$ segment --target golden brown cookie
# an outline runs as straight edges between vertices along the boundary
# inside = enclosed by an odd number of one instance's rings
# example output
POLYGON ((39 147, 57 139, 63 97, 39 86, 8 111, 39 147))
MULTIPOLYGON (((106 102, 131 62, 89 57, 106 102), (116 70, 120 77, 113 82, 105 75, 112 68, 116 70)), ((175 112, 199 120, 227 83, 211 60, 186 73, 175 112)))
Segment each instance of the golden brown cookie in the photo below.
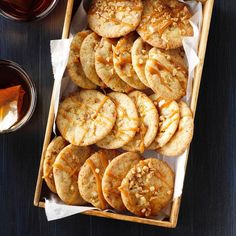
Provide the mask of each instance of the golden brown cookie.
POLYGON ((133 101, 130 97, 125 94, 116 92, 113 92, 109 94, 108 95, 114 103, 116 105, 117 117, 116 122, 112 130, 105 138, 98 142, 97 141, 97 146, 107 149, 115 149, 120 148, 132 140, 135 135, 135 134, 138 129, 139 123, 139 119, 136 107, 133 101))
POLYGON ((145 68, 146 62, 148 58, 148 54, 151 48, 152 48, 149 44, 144 41, 143 41, 141 37, 140 37, 134 41, 131 51, 132 59, 132 64, 135 71, 142 83, 148 87, 149 87, 149 85, 145 75, 145 68))
POLYGON ((111 39, 106 38, 102 38, 97 49, 96 48, 95 57, 95 65, 96 71, 98 75, 105 84, 106 86, 110 88, 114 91, 121 92, 129 92, 133 89, 129 85, 122 80, 120 78, 115 71, 113 61, 113 51, 112 46, 116 44, 116 41, 111 39))
POLYGON ((145 70, 145 74, 149 84, 150 88, 157 94, 164 99, 177 100, 181 98, 186 94, 186 90, 188 77, 188 71, 182 53, 182 51, 178 49, 165 51, 157 48, 152 48, 149 52, 149 57, 146 63, 145 70))
POLYGON ((132 62, 131 51, 133 44, 137 37, 135 33, 130 33, 130 34, 120 39, 117 44, 113 49, 113 55, 114 67, 116 72, 120 78, 132 87, 141 90, 146 88, 146 87, 141 81, 137 75, 133 68, 132 62))
POLYGON ((119 189, 121 191, 121 195, 123 202, 125 206, 128 210, 136 215, 148 217, 149 216, 155 216, 164 208, 171 202, 173 194, 174 188, 174 174, 171 168, 164 162, 154 158, 149 158, 141 161, 131 169, 123 180, 119 189))
POLYGON ((174 134, 178 127, 180 116, 179 107, 177 102, 172 100, 165 100, 161 98, 158 95, 154 94, 150 96, 150 98, 154 103, 156 106, 158 110, 159 116, 159 127, 156 138, 153 142, 149 147, 149 149, 154 150, 164 146, 171 138, 174 134))
POLYGON ((90 33, 83 41, 80 50, 80 59, 83 70, 87 78, 95 84, 101 87, 105 87, 104 83, 103 82, 99 77, 96 72, 95 65, 95 52, 101 39, 96 33, 90 33))
POLYGON ((122 201, 120 192, 118 189, 120 186, 122 181, 130 169, 141 160, 139 154, 132 152, 126 152, 116 157, 110 162, 105 171, 102 181, 102 189, 105 200, 109 203, 110 206, 119 211, 122 211, 126 210, 126 209, 122 201))
POLYGON ((131 0, 133 1, 125 0, 115 0, 111 1, 107 0, 99 1, 101 0, 93 0, 90 9, 88 13, 88 19, 89 27, 99 35, 103 37, 110 38, 115 38, 123 36, 136 29, 140 21, 143 8, 142 1, 140 0, 131 0))
POLYGON ((182 39, 187 36, 193 36, 193 30, 191 25, 189 21, 192 15, 189 10, 186 4, 182 3, 177 0, 143 0, 144 9, 141 21, 137 31, 144 41, 155 47, 165 49, 174 49, 182 46, 182 39))
POLYGON ((160 154, 168 156, 177 156, 181 154, 187 149, 190 144, 192 140, 194 128, 193 116, 191 111, 187 104, 182 101, 179 102, 180 115, 180 119, 178 128, 175 134, 174 135, 166 145, 161 148, 157 150, 160 154))
POLYGON ((57 127, 61 134, 66 140, 75 145, 81 146, 85 146, 93 144, 99 141, 105 137, 112 129, 115 123, 116 119, 116 110, 115 105, 108 96, 106 96, 100 92, 95 90, 82 90, 79 92, 77 92, 70 96, 60 103, 59 107, 56 121, 57 127))
POLYGON ((84 31, 82 31, 76 34, 73 39, 70 48, 70 52, 67 67, 67 71, 70 78, 76 85, 82 88, 87 89, 95 89, 96 87, 96 85, 89 80, 86 76, 83 70, 80 60, 80 48, 83 41, 91 32, 92 31, 86 30, 84 31))
POLYGON ((61 151, 57 157, 53 166, 53 172, 57 193, 61 200, 67 204, 76 205, 81 205, 85 204, 85 202, 80 195, 77 182, 79 172, 81 167, 85 161, 90 155, 91 152, 89 147, 81 147, 75 146, 71 144, 66 147, 61 151))
POLYGON ((68 145, 67 141, 65 140, 60 136, 54 138, 48 146, 46 152, 44 161, 43 166, 43 177, 47 185, 52 192, 56 193, 56 189, 53 174, 53 165, 57 156, 62 149, 67 145, 68 145))
POLYGON ((156 136, 158 130, 159 116, 157 110, 155 106, 151 100, 147 95, 139 91, 134 91, 129 94, 129 96, 134 102, 138 111, 139 119, 140 117, 139 124, 139 129, 136 133, 136 134, 132 140, 124 146, 122 148, 127 151, 131 151, 135 152, 138 151, 142 153, 148 147, 149 147, 154 140, 156 136))
POLYGON ((110 160, 111 160, 116 156, 119 154, 114 150, 100 150, 88 158, 82 167, 79 174, 78 180, 78 184, 80 192, 81 195, 84 200, 90 203, 94 206, 101 209, 105 209, 109 206, 108 205, 104 198, 102 191, 102 180, 104 173, 105 170, 110 160))

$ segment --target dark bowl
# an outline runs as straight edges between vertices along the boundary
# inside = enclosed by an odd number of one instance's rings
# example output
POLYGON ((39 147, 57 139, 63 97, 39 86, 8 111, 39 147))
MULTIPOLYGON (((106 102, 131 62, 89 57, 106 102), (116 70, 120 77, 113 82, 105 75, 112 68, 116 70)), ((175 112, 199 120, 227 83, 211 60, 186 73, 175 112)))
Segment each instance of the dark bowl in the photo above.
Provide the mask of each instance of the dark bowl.
MULTIPOLYGON (((30 10, 25 11, 21 9, 16 7, 15 8, 13 4, 6 3, 12 1, 10 0, 1 0, 0 3, 0 14, 8 19, 23 22, 27 22, 39 20, 47 16, 55 7, 59 1, 60 0, 50 0, 52 1, 46 0, 38 0, 39 4, 36 3, 34 8, 30 8, 30 10)), ((26 0, 22 0, 20 1, 24 1, 26 0)))
MULTIPOLYGON (((0 67, 4 68, 5 73, 9 70, 9 72, 15 71, 13 72, 18 75, 19 75, 21 81, 22 79, 26 87, 27 93, 28 104, 23 114, 15 124, 8 129, 6 130, 0 131, 0 133, 9 133, 17 130, 24 126, 30 119, 32 116, 34 112, 36 106, 37 98, 36 88, 34 83, 24 69, 16 63, 8 60, 0 60, 0 67)), ((0 76, 0 80, 3 79, 0 76)))

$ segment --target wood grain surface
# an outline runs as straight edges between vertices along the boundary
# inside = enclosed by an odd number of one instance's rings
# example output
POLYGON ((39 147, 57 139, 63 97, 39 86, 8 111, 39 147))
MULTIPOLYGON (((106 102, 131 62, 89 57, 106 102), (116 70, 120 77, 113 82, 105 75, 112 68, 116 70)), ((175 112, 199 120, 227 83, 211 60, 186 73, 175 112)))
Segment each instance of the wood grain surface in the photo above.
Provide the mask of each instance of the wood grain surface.
POLYGON ((24 23, 11 22, 0 16, 0 58, 12 60, 22 65, 31 76, 36 84, 38 95, 38 102, 36 110, 30 122, 22 129, 12 134, 0 135, 0 235, 21 235, 25 236, 32 235, 52 236, 71 235, 178 235, 217 235, 221 236, 236 235, 236 113, 236 84, 235 80, 236 70, 236 0, 216 0, 213 15, 198 105, 195 123, 195 136, 191 147, 177 229, 163 229, 156 227, 80 215, 76 215, 68 218, 53 222, 47 222, 44 210, 33 206, 33 198, 38 168, 50 101, 53 82, 49 46, 50 39, 57 39, 61 37, 66 5, 66 0, 61 0, 53 12, 46 18, 38 22, 24 23))

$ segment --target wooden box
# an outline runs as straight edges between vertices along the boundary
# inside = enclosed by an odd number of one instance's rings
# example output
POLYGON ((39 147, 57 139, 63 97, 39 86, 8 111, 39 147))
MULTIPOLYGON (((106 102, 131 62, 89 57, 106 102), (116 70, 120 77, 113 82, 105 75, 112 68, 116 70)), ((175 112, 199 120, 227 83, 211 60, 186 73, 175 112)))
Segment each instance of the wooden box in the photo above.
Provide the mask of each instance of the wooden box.
MULTIPOLYGON (((195 115, 202 73, 207 43, 210 24, 211 18, 214 2, 214 0, 203 1, 203 17, 202 28, 199 45, 198 51, 198 55, 200 62, 196 68, 195 73, 193 87, 192 96, 190 105, 194 115, 195 115)), ((143 218, 135 216, 131 216, 114 213, 98 211, 90 210, 83 213, 82 214, 122 220, 152 225, 171 228, 175 228, 177 224, 181 198, 181 196, 173 201, 171 211, 170 218, 167 220, 159 221, 159 220, 143 218)), ((37 182, 34 199, 34 205, 40 207, 44 207, 45 205, 43 197, 45 197, 44 192, 42 186, 45 185, 43 178, 43 163, 46 150, 49 143, 51 139, 54 117, 54 101, 55 87, 54 85, 49 113, 45 136, 42 153, 39 170, 37 182)), ((68 0, 63 31, 62 38, 68 38, 71 20, 74 0, 68 0)), ((186 168, 187 160, 186 158, 185 168, 186 168)))

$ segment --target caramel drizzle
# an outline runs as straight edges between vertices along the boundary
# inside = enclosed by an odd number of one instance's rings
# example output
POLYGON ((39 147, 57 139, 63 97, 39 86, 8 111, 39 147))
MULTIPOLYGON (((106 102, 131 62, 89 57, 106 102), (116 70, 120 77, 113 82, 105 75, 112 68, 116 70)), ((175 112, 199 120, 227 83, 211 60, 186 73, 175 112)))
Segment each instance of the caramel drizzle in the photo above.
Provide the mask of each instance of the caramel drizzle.
MULTIPOLYGON (((76 168, 71 167, 69 161, 63 156, 61 156, 61 159, 67 164, 70 169, 70 172, 67 172, 69 175, 71 177, 76 174, 77 174, 80 167, 81 166, 74 167, 76 168)), ((71 153, 70 155, 72 155, 71 153)))
POLYGON ((161 110, 168 107, 172 102, 173 101, 168 101, 170 102, 166 102, 160 106, 159 107, 160 111, 161 110))
POLYGON ((98 197, 101 204, 101 208, 104 209, 106 205, 102 192, 101 181, 101 176, 95 172, 96 167, 92 160, 91 159, 87 159, 86 163, 88 164, 94 175, 96 180, 97 187, 98 197))
POLYGON ((79 141, 78 143, 77 141, 77 145, 78 145, 82 142, 88 131, 88 129, 83 129, 81 126, 80 129, 81 127, 84 131, 84 132, 80 140, 79 141))
POLYGON ((129 194, 128 191, 125 190, 121 187, 117 189, 120 191, 124 196, 125 194, 125 197, 129 200, 127 201, 131 202, 131 199, 129 194))
POLYGON ((60 109, 59 114, 66 120, 70 123, 74 122, 73 121, 72 117, 70 116, 69 116, 68 112, 67 112, 62 109, 60 109))
POLYGON ((113 65, 113 61, 111 59, 108 61, 103 57, 99 56, 95 58, 97 59, 96 60, 100 63, 106 65, 113 65))
POLYGON ((120 135, 125 135, 130 138, 130 137, 126 132, 118 131, 115 135, 115 137, 120 139, 125 142, 128 141, 126 140, 120 135))
POLYGON ((147 131, 147 130, 146 126, 142 123, 141 122, 140 129, 140 138, 141 142, 140 140, 140 146, 139 146, 141 154, 142 153, 143 153, 145 149, 145 145, 144 141, 145 135, 147 131))
POLYGON ((167 123, 167 125, 163 126, 160 128, 160 132, 167 130, 171 125, 172 124, 176 121, 180 119, 178 117, 174 119, 167 123))
POLYGON ((156 177, 162 181, 164 183, 170 188, 172 187, 164 180, 165 175, 164 177, 160 172, 161 171, 156 170, 158 171, 154 171, 156 172, 154 173, 156 177))
POLYGON ((160 83, 166 87, 171 93, 172 91, 172 90, 169 86, 164 80, 164 79, 161 75, 159 71, 160 70, 153 67, 150 67, 150 72, 153 76, 153 74, 157 74, 159 76, 160 82, 160 83))
POLYGON ((171 25, 172 25, 173 21, 170 20, 168 21, 161 27, 157 30, 160 35, 162 35, 167 28, 171 25))
POLYGON ((97 114, 100 116, 110 122, 113 123, 113 119, 110 118, 100 113, 101 114, 97 114))
POLYGON ((98 108, 95 113, 94 118, 95 120, 100 110, 108 99, 109 99, 109 97, 105 97, 98 107, 98 108))
POLYGON ((99 156, 100 161, 104 169, 105 170, 108 165, 108 161, 105 157, 103 152, 100 152, 98 156, 99 156))
POLYGON ((111 18, 107 17, 104 15, 98 12, 96 12, 97 15, 102 18, 108 21, 111 21, 116 24, 127 25, 125 26, 133 27, 133 25, 126 22, 120 20, 116 18, 111 18))
POLYGON ((115 195, 120 198, 120 194, 121 195, 118 189, 119 186, 116 187, 117 189, 118 190, 114 189, 107 189, 108 192, 114 195, 115 195))
POLYGON ((107 175, 114 180, 116 180, 120 181, 122 179, 124 179, 118 176, 116 176, 111 172, 107 172, 107 175))
POLYGON ((66 172, 69 176, 73 171, 73 170, 70 166, 66 167, 58 163, 54 163, 53 166, 54 167, 60 170, 66 172))
POLYGON ((154 107, 150 108, 146 110, 144 110, 144 113, 148 113, 154 111, 156 111, 156 109, 157 108, 154 107))
MULTIPOLYGON (((185 5, 180 7, 177 9, 173 9, 163 2, 161 2, 163 9, 161 12, 158 12, 154 11, 155 8, 156 7, 151 4, 153 9, 153 13, 151 15, 147 15, 143 17, 143 19, 148 18, 149 18, 146 22, 141 24, 141 29, 146 30, 147 30, 148 25, 150 25, 150 22, 152 18, 156 18, 157 19, 156 24, 152 24, 152 26, 156 26, 158 27, 157 32, 157 33, 161 36, 167 28, 173 24, 175 22, 172 20, 166 20, 167 19, 161 16, 165 15, 163 14, 168 14, 172 19, 174 18, 178 18, 178 21, 176 22, 179 28, 181 28, 182 23, 181 21, 181 17, 177 15, 184 9, 185 5), (158 26, 161 23, 165 21, 166 21, 163 26, 159 27, 158 26)), ((154 33, 155 35, 156 31, 153 32, 147 35, 147 38, 150 38, 154 33)), ((191 15, 187 13, 186 18, 186 19, 190 19, 191 15)))

